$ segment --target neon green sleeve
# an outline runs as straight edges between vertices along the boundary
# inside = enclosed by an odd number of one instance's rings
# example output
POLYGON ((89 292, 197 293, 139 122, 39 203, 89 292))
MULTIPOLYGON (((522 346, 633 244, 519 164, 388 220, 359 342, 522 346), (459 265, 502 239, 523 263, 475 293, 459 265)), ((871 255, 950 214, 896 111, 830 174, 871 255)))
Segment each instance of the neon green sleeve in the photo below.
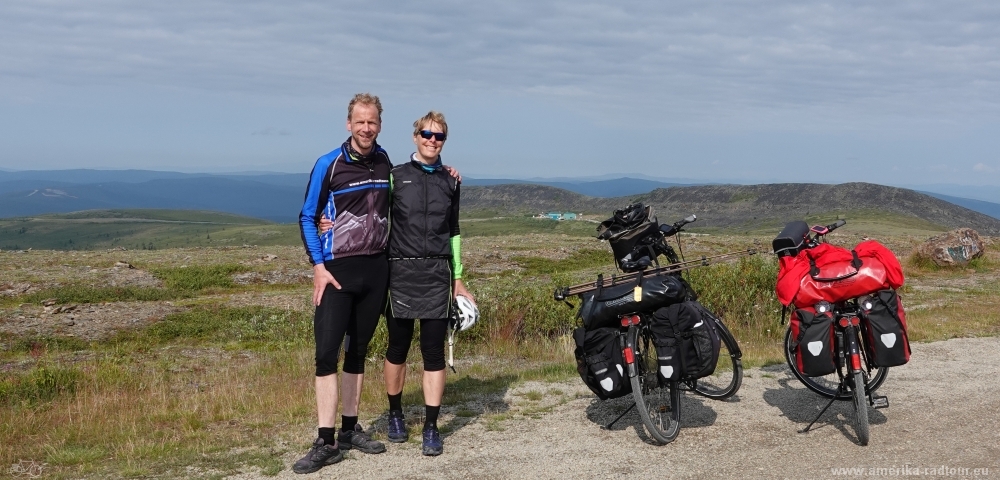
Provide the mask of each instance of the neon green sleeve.
POLYGON ((461 235, 457 235, 450 238, 451 253, 452 253, 451 261, 453 273, 453 280, 462 278, 463 268, 461 261, 461 235))

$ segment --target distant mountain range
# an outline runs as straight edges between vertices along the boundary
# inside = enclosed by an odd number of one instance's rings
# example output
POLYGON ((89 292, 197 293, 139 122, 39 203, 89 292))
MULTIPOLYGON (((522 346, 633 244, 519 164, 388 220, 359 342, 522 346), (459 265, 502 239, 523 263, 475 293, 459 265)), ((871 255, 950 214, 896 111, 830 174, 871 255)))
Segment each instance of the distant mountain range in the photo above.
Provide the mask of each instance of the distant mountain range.
POLYGON ((1000 219, 912 190, 866 183, 849 183, 836 185, 812 184, 711 185, 660 188, 647 193, 615 198, 592 197, 543 185, 524 184, 475 187, 463 191, 462 207, 507 212, 535 212, 550 211, 599 212, 607 214, 631 202, 638 201, 653 206, 660 221, 682 218, 692 213, 699 215, 699 227, 754 229, 762 227, 778 227, 789 220, 846 214, 877 216, 877 212, 918 219, 947 228, 970 227, 989 235, 1000 235, 1000 219))
MULTIPOLYGON (((938 185, 917 187, 925 192, 867 184, 844 184, 857 191, 852 197, 832 195, 844 190, 844 186, 794 184, 730 185, 696 184, 637 178, 575 180, 571 179, 479 179, 466 177, 463 181, 463 207, 489 209, 503 208, 529 212, 564 209, 592 212, 608 212, 633 199, 642 199, 650 203, 664 202, 663 206, 704 203, 713 198, 716 206, 701 205, 701 212, 739 211, 725 206, 743 205, 762 212, 802 210, 814 213, 842 207, 848 203, 863 208, 892 210, 902 198, 918 209, 901 212, 930 220, 941 225, 954 224, 946 215, 988 225, 990 220, 971 218, 968 213, 977 213, 1000 220, 1000 204, 983 200, 1000 188, 938 185), (974 199, 953 195, 963 188, 980 198, 974 199), (749 197, 767 199, 748 203, 742 200, 749 197), (964 208, 950 212, 949 203, 964 208), (804 198, 799 192, 809 191, 804 198)), ((50 171, 0 171, 0 218, 96 209, 149 208, 214 210, 282 222, 295 222, 300 207, 309 173, 196 174, 142 170, 108 170, 74 169, 50 171)))

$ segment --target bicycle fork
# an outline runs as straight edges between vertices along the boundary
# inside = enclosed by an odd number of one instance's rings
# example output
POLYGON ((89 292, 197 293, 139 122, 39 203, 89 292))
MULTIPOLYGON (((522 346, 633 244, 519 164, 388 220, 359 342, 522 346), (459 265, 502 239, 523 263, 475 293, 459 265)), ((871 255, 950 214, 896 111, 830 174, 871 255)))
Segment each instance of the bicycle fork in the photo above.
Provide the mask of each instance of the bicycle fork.
MULTIPOLYGON (((855 374, 860 372, 863 380, 868 374, 862 366, 860 347, 857 338, 860 322, 857 316, 851 315, 846 315, 838 318, 836 332, 837 370, 840 381, 837 392, 809 425, 799 433, 807 433, 811 428, 840 395, 848 393, 848 380, 853 379, 855 374)), ((884 408, 888 406, 888 400, 885 396, 874 397, 870 391, 865 391, 869 404, 875 408, 884 408)), ((865 385, 855 385, 854 388, 864 388, 865 385)))

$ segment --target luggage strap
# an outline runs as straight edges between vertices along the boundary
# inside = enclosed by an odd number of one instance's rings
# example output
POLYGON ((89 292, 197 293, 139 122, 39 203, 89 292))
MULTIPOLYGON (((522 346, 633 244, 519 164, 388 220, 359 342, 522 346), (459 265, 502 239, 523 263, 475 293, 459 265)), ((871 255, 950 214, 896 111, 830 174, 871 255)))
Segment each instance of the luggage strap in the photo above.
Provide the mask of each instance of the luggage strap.
POLYGON ((863 263, 856 251, 852 250, 851 251, 853 258, 851 265, 855 270, 852 272, 841 276, 828 278, 820 277, 819 278, 820 270, 817 266, 814 258, 810 257, 810 269, 809 274, 815 281, 826 282, 832 282, 849 278, 857 274, 863 263))

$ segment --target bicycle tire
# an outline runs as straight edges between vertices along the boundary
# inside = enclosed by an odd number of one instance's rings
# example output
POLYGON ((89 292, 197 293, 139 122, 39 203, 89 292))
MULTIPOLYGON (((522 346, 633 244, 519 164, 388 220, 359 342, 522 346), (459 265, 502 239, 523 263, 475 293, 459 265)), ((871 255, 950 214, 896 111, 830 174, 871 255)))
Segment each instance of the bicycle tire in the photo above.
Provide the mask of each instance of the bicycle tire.
MULTIPOLYGON (((852 400, 852 395, 848 392, 837 391, 840 384, 840 375, 836 372, 825 376, 811 377, 803 375, 797 368, 791 344, 791 328, 786 330, 784 342, 784 352, 787 364, 795 377, 810 390, 826 398, 836 398, 840 400, 852 400)), ((887 377, 889 367, 878 367, 870 366, 866 355, 862 355, 862 369, 871 373, 865 385, 865 390, 869 394, 875 391, 883 384, 887 377)), ((865 347, 863 343, 863 337, 858 335, 859 348, 863 352, 865 347)))
POLYGON ((863 371, 853 373, 853 384, 851 389, 853 392, 853 402, 855 413, 855 429, 860 445, 864 446, 868 445, 870 438, 870 428, 868 412, 868 404, 863 371))
POLYGON ((659 444, 668 444, 678 436, 680 425, 680 389, 677 381, 668 381, 661 378, 659 374, 654 344, 648 330, 640 325, 629 328, 625 345, 632 347, 635 359, 635 375, 630 378, 633 391, 632 393, 643 424, 650 437, 659 444))
POLYGON ((706 309, 701 310, 708 314, 715 322, 720 339, 720 351, 715 370, 711 375, 686 382, 686 386, 697 394, 711 399, 722 400, 729 398, 737 392, 742 384, 743 375, 742 354, 736 340, 728 329, 717 317, 706 309))

